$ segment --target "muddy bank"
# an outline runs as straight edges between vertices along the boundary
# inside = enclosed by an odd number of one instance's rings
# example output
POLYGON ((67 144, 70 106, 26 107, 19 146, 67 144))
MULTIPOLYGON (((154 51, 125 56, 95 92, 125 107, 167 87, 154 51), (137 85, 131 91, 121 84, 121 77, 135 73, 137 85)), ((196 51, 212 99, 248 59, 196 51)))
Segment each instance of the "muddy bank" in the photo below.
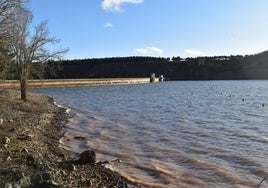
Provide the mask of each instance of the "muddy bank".
POLYGON ((94 157, 85 155, 92 160, 87 162, 87 158, 81 161, 73 157, 59 147, 59 139, 66 121, 67 117, 65 109, 57 107, 53 103, 53 99, 45 96, 33 94, 28 95, 29 100, 26 104, 19 99, 20 93, 8 90, 0 90, 0 175, 0 187, 91 187, 135 187, 132 185, 128 184, 121 175, 105 167, 108 162, 99 162, 94 157))

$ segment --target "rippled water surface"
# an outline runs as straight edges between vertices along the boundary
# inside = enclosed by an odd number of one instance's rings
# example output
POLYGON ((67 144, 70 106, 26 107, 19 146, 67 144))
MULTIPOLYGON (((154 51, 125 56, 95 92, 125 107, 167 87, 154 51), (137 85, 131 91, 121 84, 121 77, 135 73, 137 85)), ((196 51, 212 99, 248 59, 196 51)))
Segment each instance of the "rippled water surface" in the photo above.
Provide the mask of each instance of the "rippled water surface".
MULTIPOLYGON (((62 147, 74 153, 78 153, 86 149, 96 150, 98 160, 108 160, 112 166, 130 180, 141 183, 144 187, 256 187, 263 177, 268 174, 268 81, 182 81, 180 82, 170 82, 135 85, 124 85, 77 87, 41 88, 31 90, 54 97, 58 103, 71 109, 71 117, 67 123, 65 136, 60 140, 62 147), (114 159, 121 159, 120 163, 114 159)), ((262 187, 268 186, 267 182, 263 182, 262 187)))

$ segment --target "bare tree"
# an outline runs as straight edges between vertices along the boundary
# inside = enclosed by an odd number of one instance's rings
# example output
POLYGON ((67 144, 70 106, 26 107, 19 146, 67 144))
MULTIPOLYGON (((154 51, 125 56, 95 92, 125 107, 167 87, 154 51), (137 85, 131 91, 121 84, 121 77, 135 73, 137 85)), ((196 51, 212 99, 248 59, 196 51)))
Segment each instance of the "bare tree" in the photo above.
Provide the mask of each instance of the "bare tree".
MULTIPOLYGON (((47 48, 47 44, 53 44, 59 42, 56 38, 50 37, 47 26, 47 22, 42 22, 34 28, 34 32, 30 33, 30 29, 33 17, 31 12, 23 5, 21 0, 16 1, 20 1, 20 6, 13 7, 13 13, 8 17, 11 21, 8 25, 7 30, 11 40, 8 41, 8 49, 10 49, 12 54, 13 54, 14 60, 17 65, 18 72, 18 76, 20 81, 21 99, 27 102, 27 81, 30 67, 31 63, 36 62, 44 62, 49 59, 54 58, 59 58, 62 54, 67 52, 67 49, 52 51, 47 48)), ((10 0, 15 2, 16 0, 10 0)))
POLYGON ((8 50, 7 48, 10 37, 8 30, 9 25, 11 22, 11 15, 14 14, 14 7, 18 7, 20 5, 19 0, 0 0, 0 70, 1 68, 0 72, 5 66, 5 63, 11 59, 7 57, 9 57, 8 54, 8 50))
POLYGON ((14 12, 14 7, 18 7, 19 4, 20 6, 19 0, 0 0, 0 79, 5 77, 4 74, 4 72, 6 68, 11 62, 12 58, 9 56, 8 45, 7 45, 9 41, 10 37, 8 30, 9 25, 11 22, 11 16, 14 12))
POLYGON ((26 12, 29 10, 25 9, 25 7, 24 5, 29 1, 27 0, 0 0, 0 52, 3 52, 8 45, 7 45, 10 41, 12 38, 12 36, 9 30, 10 27, 13 23, 15 14, 18 18, 18 14, 21 14, 22 12, 26 12))

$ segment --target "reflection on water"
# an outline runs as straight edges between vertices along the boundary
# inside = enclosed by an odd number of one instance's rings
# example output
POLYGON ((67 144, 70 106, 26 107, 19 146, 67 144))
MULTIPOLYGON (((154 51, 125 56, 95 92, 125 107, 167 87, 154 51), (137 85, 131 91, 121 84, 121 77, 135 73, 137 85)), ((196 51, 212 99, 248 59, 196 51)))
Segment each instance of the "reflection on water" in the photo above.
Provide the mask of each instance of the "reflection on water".
MULTIPOLYGON (((135 85, 76 87, 48 88, 34 89, 33 91, 54 97, 58 103, 70 108, 72 116, 66 126, 66 132, 60 142, 62 147, 74 153, 79 153, 86 149, 96 150, 98 159, 111 161, 112 166, 130 180, 134 182, 138 182, 147 187, 256 187, 261 180, 268 172, 268 96, 268 81, 190 81, 188 82, 170 82, 135 85), (113 160, 120 159, 121 163, 113 160)), ((267 182, 263 182, 263 187, 268 186, 267 182)))

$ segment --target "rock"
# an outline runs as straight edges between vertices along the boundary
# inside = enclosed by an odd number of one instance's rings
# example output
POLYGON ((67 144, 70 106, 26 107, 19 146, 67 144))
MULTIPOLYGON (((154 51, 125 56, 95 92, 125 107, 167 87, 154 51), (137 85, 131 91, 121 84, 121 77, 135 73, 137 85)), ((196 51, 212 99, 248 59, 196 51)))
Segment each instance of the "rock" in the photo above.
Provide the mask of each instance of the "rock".
POLYGON ((26 148, 24 148, 20 151, 23 153, 28 153, 28 149, 26 148))
POLYGON ((6 161, 11 161, 12 160, 10 156, 9 155, 6 159, 6 161))
POLYGON ((8 148, 8 144, 3 144, 3 146, 6 150, 8 148))
POLYGON ((106 166, 104 165, 109 164, 109 162, 107 161, 100 161, 96 164, 103 166, 106 166))
POLYGON ((0 125, 3 125, 4 121, 1 117, 0 120, 0 125))
POLYGON ((121 163, 123 162, 119 159, 117 158, 115 159, 111 162, 116 162, 121 163))
POLYGON ((78 140, 82 140, 80 141, 87 139, 85 137, 79 136, 75 136, 74 139, 78 140))
POLYGON ((29 165, 30 165, 36 168, 41 168, 42 166, 42 160, 41 162, 42 156, 35 156, 31 154, 26 158, 26 160, 28 164, 29 165))
POLYGON ((67 163, 62 165, 62 169, 69 171, 75 171, 76 169, 75 165, 73 164, 67 163))
POLYGON ((96 153, 94 151, 90 150, 86 150, 84 151, 80 154, 80 158, 79 161, 83 163, 95 163, 96 161, 96 153))
POLYGON ((7 137, 4 137, 2 140, 2 144, 4 144, 4 145, 9 143, 10 141, 11 140, 7 137))
POLYGON ((70 166, 69 170, 71 171, 75 171, 76 169, 75 165, 73 164, 71 165, 70 166))
POLYGON ((112 165, 108 163, 101 166, 106 167, 104 168, 108 169, 112 171, 115 171, 112 165))
POLYGON ((34 156, 33 155, 29 155, 26 160, 28 160, 26 161, 30 164, 33 164, 35 160, 34 156))
POLYGON ((34 135, 27 134, 29 135, 19 135, 17 138, 17 139, 22 140, 32 140, 33 136, 34 135))
POLYGON ((59 153, 59 157, 60 157, 64 160, 66 161, 67 160, 67 156, 63 153, 61 153, 60 155, 59 153))

